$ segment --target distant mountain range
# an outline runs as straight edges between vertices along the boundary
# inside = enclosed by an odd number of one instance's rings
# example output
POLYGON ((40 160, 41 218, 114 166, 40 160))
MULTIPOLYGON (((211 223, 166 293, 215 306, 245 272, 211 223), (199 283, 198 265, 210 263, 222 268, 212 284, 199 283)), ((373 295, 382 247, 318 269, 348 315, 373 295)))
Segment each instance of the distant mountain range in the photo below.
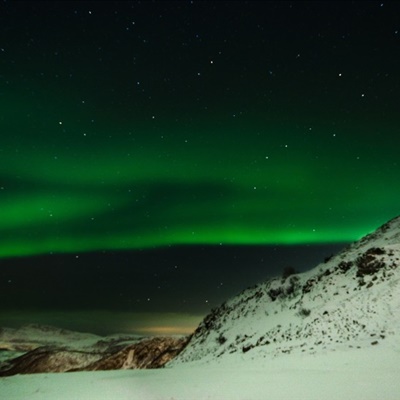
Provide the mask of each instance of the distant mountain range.
POLYGON ((18 374, 53 372, 61 372, 130 369, 160 368, 178 354, 187 342, 187 337, 159 337, 149 338, 132 335, 113 335, 105 337, 84 333, 78 333, 49 326, 33 325, 28 325, 18 329, 4 328, 0 330, 0 369, 0 377, 18 374))

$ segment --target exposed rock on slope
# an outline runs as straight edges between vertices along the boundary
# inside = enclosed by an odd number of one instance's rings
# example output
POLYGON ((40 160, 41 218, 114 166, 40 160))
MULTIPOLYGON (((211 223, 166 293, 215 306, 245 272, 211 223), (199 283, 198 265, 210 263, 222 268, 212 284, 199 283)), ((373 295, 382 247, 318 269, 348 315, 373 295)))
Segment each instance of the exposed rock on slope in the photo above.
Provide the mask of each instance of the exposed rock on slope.
POLYGON ((276 278, 246 290, 211 312, 198 327, 186 348, 168 365, 175 365, 193 361, 206 362, 228 357, 231 353, 242 354, 244 358, 274 357, 284 353, 312 353, 334 350, 345 347, 359 348, 378 344, 382 341, 392 341, 394 346, 400 352, 400 343, 398 333, 400 329, 400 267, 400 217, 397 217, 312 270, 305 273, 292 275, 285 278, 276 278))
POLYGON ((116 352, 108 357, 105 357, 79 370, 104 370, 127 369, 149 369, 162 367, 179 353, 187 342, 188 338, 173 338, 169 337, 163 338, 155 337, 157 338, 146 339, 132 345, 126 347, 116 352))

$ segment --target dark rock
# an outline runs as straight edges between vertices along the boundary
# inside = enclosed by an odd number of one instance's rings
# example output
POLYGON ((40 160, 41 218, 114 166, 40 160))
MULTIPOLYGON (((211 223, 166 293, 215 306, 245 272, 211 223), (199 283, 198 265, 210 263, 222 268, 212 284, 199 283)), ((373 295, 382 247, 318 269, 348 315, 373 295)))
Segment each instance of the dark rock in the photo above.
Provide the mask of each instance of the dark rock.
POLYGON ((242 349, 243 353, 245 353, 252 349, 253 348, 255 347, 253 345, 249 345, 247 346, 243 346, 242 349))
POLYGON ((343 261, 339 263, 338 267, 341 271, 345 273, 346 272, 352 267, 353 263, 351 261, 347 262, 343 261))
POLYGON ((375 256, 377 248, 371 248, 363 254, 357 258, 356 263, 357 268, 357 272, 356 277, 362 277, 366 275, 373 275, 385 266, 384 261, 378 260, 375 256))

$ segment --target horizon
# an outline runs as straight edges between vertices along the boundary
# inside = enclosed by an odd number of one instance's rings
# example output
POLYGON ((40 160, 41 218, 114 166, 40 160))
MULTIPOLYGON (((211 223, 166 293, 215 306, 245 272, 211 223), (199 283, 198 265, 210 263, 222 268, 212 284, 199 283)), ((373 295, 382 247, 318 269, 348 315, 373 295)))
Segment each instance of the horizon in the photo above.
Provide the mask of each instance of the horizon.
POLYGON ((275 276, 280 276, 285 267, 291 266, 301 273, 314 268, 328 257, 345 248, 349 243, 331 245, 295 246, 189 246, 137 251, 113 252, 96 252, 84 254, 56 254, 43 256, 0 259, 0 326, 18 327, 30 323, 38 323, 68 329, 102 334, 121 333, 157 335, 162 331, 174 334, 187 334, 193 331, 201 321, 211 310, 245 289, 275 276), (242 275, 245 268, 246 276, 242 275))

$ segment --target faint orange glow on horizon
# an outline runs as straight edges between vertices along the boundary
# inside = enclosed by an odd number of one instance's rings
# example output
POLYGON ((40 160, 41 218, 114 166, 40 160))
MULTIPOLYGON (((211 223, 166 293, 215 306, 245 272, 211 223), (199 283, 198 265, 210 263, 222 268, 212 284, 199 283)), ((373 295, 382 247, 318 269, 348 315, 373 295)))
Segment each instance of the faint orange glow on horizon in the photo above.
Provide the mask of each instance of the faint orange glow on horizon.
POLYGON ((171 326, 165 325, 163 326, 152 326, 144 327, 136 329, 134 329, 142 334, 151 335, 187 335, 193 333, 196 328, 196 326, 171 326))

